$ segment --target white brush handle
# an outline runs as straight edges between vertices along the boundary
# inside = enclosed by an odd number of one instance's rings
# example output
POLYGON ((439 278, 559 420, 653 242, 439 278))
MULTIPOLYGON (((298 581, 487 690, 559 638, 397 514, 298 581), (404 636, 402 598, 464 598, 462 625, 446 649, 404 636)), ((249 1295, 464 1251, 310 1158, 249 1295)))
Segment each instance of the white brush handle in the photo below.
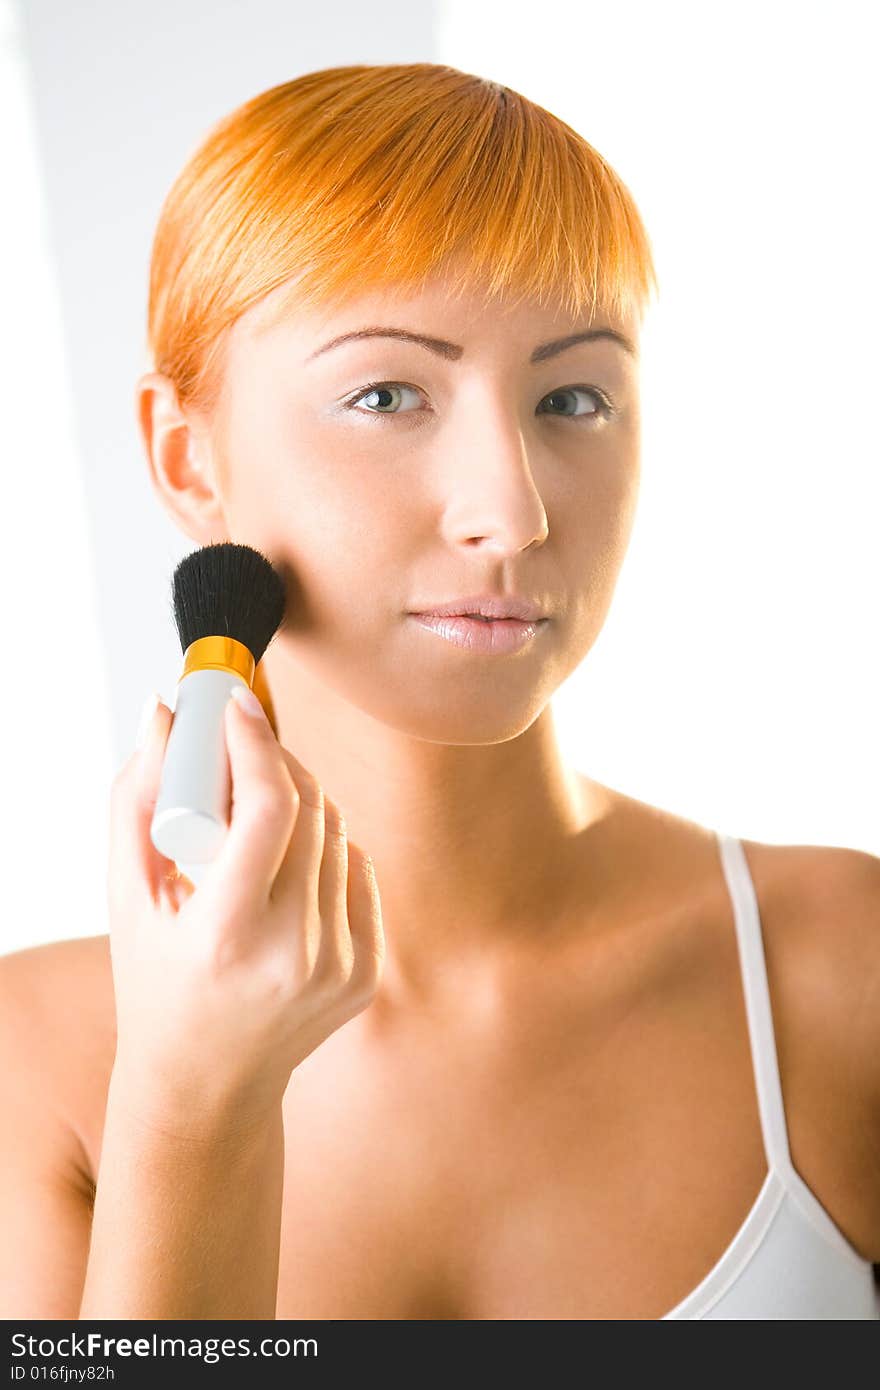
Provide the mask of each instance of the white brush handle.
POLYGON ((206 669, 191 672, 178 682, 175 708, 166 746, 158 794, 151 825, 151 841, 162 854, 174 861, 196 887, 220 848, 229 826, 230 779, 224 727, 224 711, 228 696, 237 683, 245 684, 241 677, 226 670, 206 669))

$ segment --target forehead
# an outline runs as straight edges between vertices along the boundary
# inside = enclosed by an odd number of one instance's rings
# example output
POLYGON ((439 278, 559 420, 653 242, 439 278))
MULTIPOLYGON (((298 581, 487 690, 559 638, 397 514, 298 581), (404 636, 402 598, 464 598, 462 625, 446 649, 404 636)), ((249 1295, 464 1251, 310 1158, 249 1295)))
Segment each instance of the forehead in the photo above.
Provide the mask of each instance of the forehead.
POLYGON ((600 310, 574 321, 568 307, 549 296, 544 300, 514 296, 488 298, 487 291, 457 292, 449 272, 436 275, 419 287, 373 287, 360 291, 356 288, 344 300, 321 306, 309 306, 297 301, 295 277, 274 288, 243 315, 234 326, 234 334, 241 339, 269 341, 276 335, 301 342, 307 351, 338 335, 373 325, 389 325, 452 339, 457 343, 474 342, 497 336, 534 346, 539 340, 591 327, 606 326, 616 329, 637 346, 639 321, 635 313, 621 314, 600 310))

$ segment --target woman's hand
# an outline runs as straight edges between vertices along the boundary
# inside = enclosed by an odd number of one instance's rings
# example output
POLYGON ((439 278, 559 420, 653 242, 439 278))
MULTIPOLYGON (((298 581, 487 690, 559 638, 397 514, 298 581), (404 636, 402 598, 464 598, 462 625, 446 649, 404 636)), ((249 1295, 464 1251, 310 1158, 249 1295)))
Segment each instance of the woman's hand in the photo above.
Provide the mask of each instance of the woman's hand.
POLYGON ((305 768, 277 740, 263 712, 249 716, 230 698, 223 713, 232 787, 231 821, 224 842, 197 889, 152 844, 150 829, 173 712, 161 702, 154 713, 143 747, 133 753, 114 778, 111 800, 108 890, 112 963, 117 1015, 116 1089, 141 1120, 181 1135, 216 1126, 219 1116, 244 1132, 280 1106, 292 1070, 333 1032, 369 1005, 380 981, 385 952, 380 902, 370 859, 348 839, 340 812, 305 768))

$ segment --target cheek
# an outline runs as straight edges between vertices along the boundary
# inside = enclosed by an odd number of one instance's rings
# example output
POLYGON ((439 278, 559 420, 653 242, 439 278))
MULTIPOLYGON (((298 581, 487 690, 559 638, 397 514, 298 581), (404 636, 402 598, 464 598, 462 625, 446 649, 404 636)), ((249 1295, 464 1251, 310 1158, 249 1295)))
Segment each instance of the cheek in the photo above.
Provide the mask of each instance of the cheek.
POLYGON ((229 534, 262 550, 284 574, 288 597, 285 628, 303 636, 319 634, 335 646, 353 634, 379 633, 384 615, 402 607, 402 588, 411 570, 406 538, 412 535, 411 517, 402 512, 412 489, 393 489, 366 457, 358 458, 355 444, 342 449, 337 438, 329 448, 327 433, 274 418, 266 402, 253 401, 235 417, 235 429, 228 432, 229 486, 224 501, 229 534))
POLYGON ((634 518, 637 486, 632 472, 619 469, 593 469, 582 485, 573 487, 549 515, 550 539, 554 550, 560 557, 569 577, 576 583, 578 574, 607 568, 627 545, 634 518))
POLYGON ((593 488, 558 518, 555 531, 556 543, 554 547, 563 576, 563 585, 568 598, 568 615, 572 645, 583 653, 589 649, 601 629, 607 615, 626 555, 634 521, 637 490, 630 479, 607 484, 605 491, 593 488))
POLYGON ((311 634, 332 645, 344 643, 354 636, 361 641, 370 634, 378 635, 385 616, 401 606, 401 587, 409 565, 404 546, 409 531, 389 508, 380 488, 351 487, 337 468, 335 475, 315 470, 308 474, 299 467, 294 475, 272 490, 270 504, 263 503, 257 525, 267 541, 266 553, 279 558, 285 570, 289 597, 287 627, 305 636, 311 634))
POLYGON ((235 534, 270 537, 273 550, 298 560, 307 571, 350 570, 385 547, 389 533, 394 534, 393 508, 389 513, 387 491, 378 483, 372 483, 366 466, 359 469, 357 460, 341 452, 338 444, 328 453, 327 439, 301 428, 295 433, 264 417, 260 430, 238 431, 239 447, 229 467, 230 486, 225 499, 227 518, 235 534))

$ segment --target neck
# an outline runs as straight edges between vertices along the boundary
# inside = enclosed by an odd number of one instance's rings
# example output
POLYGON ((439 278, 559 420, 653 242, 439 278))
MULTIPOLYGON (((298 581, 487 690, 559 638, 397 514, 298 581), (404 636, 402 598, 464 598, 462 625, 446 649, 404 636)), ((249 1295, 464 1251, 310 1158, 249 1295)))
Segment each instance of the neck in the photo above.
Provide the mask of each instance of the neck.
POLYGON ((275 644, 264 656, 260 693, 270 708, 279 742, 300 760, 343 814, 350 839, 374 859, 386 946, 383 991, 403 1000, 451 995, 478 972, 484 977, 521 946, 531 947, 571 913, 574 884, 584 911, 584 833, 609 812, 608 790, 563 765, 550 704, 523 734, 494 744, 443 744, 419 738, 373 719, 318 679, 275 644))

